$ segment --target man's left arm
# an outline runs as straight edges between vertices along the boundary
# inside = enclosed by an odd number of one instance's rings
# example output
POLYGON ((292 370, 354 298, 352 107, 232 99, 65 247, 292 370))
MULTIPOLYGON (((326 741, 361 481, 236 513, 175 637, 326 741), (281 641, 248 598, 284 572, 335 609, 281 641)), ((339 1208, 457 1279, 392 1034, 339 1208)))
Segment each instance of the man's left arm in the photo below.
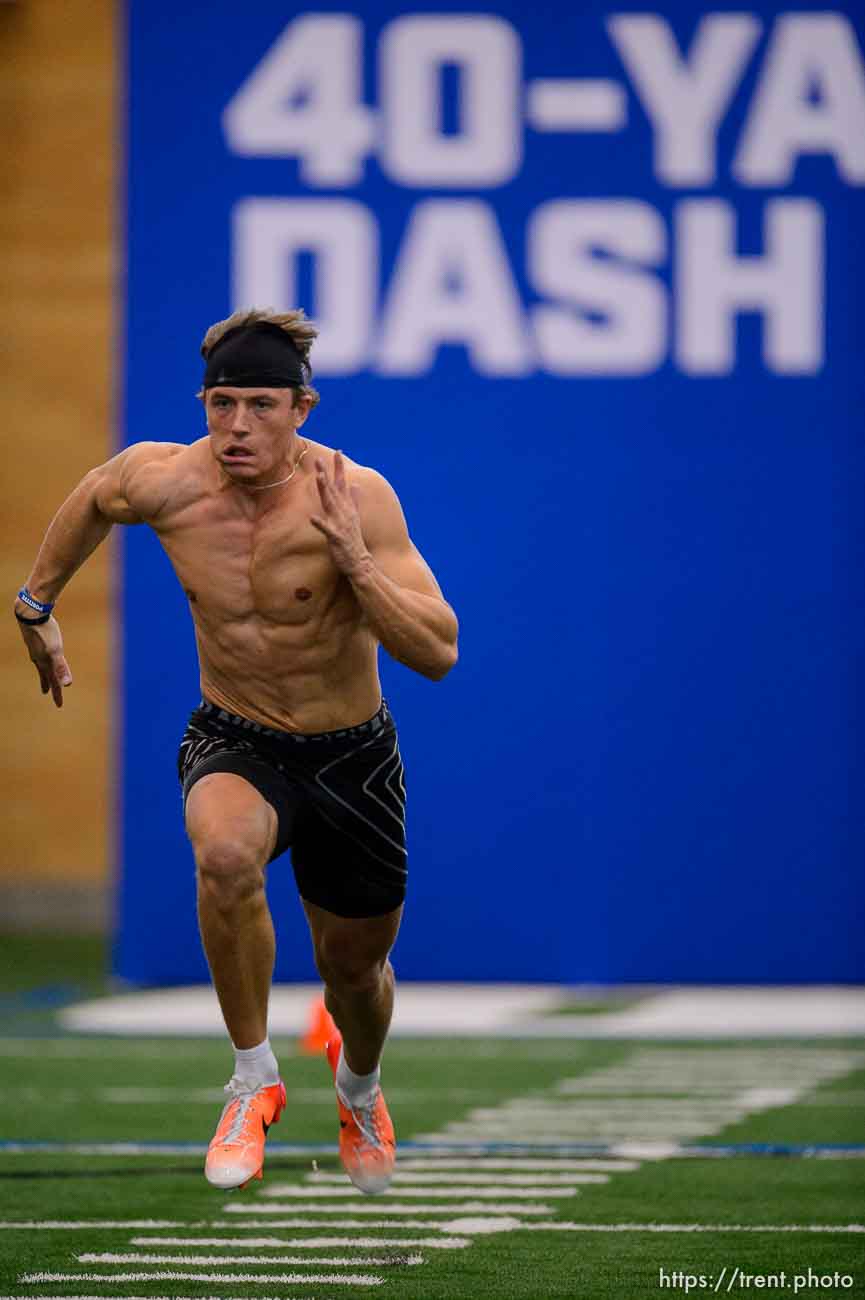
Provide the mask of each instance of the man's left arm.
POLYGON ((344 459, 338 451, 334 456, 332 475, 321 459, 316 459, 316 478, 323 513, 311 517, 311 523, 326 535, 335 563, 352 584, 355 596, 374 635, 392 657, 432 680, 442 679, 457 661, 457 618, 443 597, 433 573, 411 541, 399 500, 388 482, 374 471, 364 471, 362 490, 348 484, 344 459))

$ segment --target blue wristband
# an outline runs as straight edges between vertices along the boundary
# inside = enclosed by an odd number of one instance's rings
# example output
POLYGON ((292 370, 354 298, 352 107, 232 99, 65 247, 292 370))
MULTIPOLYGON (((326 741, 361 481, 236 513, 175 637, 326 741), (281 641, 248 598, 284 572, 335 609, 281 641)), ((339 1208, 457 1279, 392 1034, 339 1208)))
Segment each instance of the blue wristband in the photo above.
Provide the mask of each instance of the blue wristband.
POLYGON ((29 591, 26 587, 22 587, 18 593, 17 598, 39 614, 50 615, 54 607, 54 602, 50 603, 43 603, 38 601, 29 591))

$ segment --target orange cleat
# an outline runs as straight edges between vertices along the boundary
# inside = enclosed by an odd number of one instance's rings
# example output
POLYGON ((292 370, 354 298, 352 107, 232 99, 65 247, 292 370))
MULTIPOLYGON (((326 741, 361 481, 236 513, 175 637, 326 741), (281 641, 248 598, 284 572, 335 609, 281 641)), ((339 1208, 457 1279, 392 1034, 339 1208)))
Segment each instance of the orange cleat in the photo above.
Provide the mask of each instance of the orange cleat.
POLYGON ((245 1187, 252 1179, 262 1179, 265 1137, 271 1124, 278 1122, 287 1100, 283 1081, 251 1091, 242 1088, 233 1078, 225 1089, 232 1097, 223 1110, 216 1132, 208 1150, 205 1167, 205 1176, 210 1184, 223 1190, 245 1187))
MULTIPOLYGON (((342 1164, 352 1183, 362 1192, 372 1195, 384 1192, 390 1184, 395 1164, 395 1139, 393 1126, 380 1087, 376 1092, 373 1100, 368 1106, 352 1107, 344 1101, 337 1086, 336 1092, 340 1124, 339 1152, 342 1164)), ((342 1041, 338 1033, 326 1044, 326 1055, 335 1080, 342 1041)))

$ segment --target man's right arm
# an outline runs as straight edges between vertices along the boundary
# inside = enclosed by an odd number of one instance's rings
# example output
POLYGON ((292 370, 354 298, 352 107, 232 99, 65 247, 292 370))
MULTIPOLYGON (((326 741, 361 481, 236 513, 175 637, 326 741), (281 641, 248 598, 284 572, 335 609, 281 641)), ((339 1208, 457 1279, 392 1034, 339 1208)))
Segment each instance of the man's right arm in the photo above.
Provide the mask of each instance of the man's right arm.
MULTIPOLYGON (((25 585, 35 599, 43 604, 54 603, 72 576, 109 533, 114 523, 142 523, 149 513, 148 493, 135 492, 135 508, 129 501, 129 482, 149 460, 158 459, 165 444, 142 443, 130 447, 86 475, 63 504, 51 523, 25 585)), ((59 625, 53 617, 38 626, 19 624, 31 659, 38 671, 43 694, 51 693, 57 707, 62 707, 62 688, 71 684, 72 676, 65 659, 59 625)), ((32 620, 34 610, 16 597, 15 613, 32 620)))

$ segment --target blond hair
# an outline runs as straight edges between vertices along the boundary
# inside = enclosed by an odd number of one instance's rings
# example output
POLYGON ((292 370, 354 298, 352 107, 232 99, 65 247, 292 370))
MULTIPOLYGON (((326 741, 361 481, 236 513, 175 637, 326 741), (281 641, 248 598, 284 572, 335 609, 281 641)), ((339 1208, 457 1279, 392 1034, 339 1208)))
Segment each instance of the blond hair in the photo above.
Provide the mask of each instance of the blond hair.
MULTIPOLYGON (((309 355, 313 342, 318 335, 318 329, 306 316, 302 308, 280 313, 272 309, 251 308, 237 311, 225 319, 215 323, 208 328, 201 345, 201 354, 206 359, 221 340, 232 330, 263 323, 278 327, 287 335, 304 363, 309 365, 309 355)), ((319 404, 320 396, 316 389, 309 385, 303 385, 296 389, 297 394, 310 398, 310 410, 319 404)))

